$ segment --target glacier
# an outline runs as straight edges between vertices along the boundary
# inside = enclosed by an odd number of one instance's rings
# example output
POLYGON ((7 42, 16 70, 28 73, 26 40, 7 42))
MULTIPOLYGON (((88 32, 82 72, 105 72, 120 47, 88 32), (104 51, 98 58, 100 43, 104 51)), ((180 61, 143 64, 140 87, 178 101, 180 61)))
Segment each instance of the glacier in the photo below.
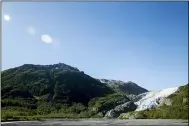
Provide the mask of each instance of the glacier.
POLYGON ((159 101, 164 98, 174 93, 178 90, 178 87, 172 87, 174 88, 169 88, 158 91, 152 91, 141 94, 138 96, 142 96, 142 97, 139 101, 135 102, 135 105, 137 105, 137 109, 134 111, 139 111, 149 109, 155 108, 159 105, 159 101))

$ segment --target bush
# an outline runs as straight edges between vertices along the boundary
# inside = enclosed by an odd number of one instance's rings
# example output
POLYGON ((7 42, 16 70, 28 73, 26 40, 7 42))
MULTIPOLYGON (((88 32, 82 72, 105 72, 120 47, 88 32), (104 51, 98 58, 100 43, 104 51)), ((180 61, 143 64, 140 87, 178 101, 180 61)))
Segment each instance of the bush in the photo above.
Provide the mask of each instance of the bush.
POLYGON ((119 101, 126 99, 128 102, 129 100, 127 97, 120 93, 113 93, 115 94, 108 95, 105 97, 98 97, 91 100, 90 101, 88 104, 90 110, 93 110, 95 108, 96 110, 94 111, 98 112, 107 111, 111 109, 120 104, 119 101))

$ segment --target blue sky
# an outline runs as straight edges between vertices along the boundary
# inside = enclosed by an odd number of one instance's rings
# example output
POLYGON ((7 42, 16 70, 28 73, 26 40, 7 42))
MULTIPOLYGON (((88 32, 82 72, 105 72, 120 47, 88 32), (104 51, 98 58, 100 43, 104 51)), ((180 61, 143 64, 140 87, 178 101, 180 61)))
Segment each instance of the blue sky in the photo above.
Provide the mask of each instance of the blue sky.
POLYGON ((115 79, 126 81, 132 81, 150 90, 168 88, 188 83, 188 6, 187 2, 32 2, 34 3, 26 2, 3 2, 3 17, 2 22, 3 26, 2 33, 2 70, 25 64, 53 64, 61 62, 75 67, 94 77, 100 78, 115 79))

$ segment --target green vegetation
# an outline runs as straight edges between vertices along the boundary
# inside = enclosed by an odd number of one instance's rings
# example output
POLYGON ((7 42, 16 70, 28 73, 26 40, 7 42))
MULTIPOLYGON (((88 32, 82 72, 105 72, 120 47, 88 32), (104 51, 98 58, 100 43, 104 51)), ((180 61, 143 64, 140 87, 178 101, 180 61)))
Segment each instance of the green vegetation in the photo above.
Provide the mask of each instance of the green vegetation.
POLYGON ((184 86, 181 86, 177 92, 167 97, 168 98, 172 100, 172 105, 168 106, 164 105, 160 106, 159 107, 155 109, 142 111, 136 112, 132 112, 125 114, 121 114, 120 117, 121 119, 134 118, 140 118, 157 119, 188 119, 188 84, 184 86))
MULTIPOLYGON (((128 94, 132 93, 137 94, 146 90, 142 88, 133 83, 130 84, 130 87, 119 87, 120 91, 115 91, 106 84, 102 83, 96 79, 89 76, 84 73, 76 68, 60 63, 61 64, 49 65, 36 65, 28 64, 18 67, 6 70, 1 72, 1 112, 1 116, 3 121, 8 120, 35 120, 43 118, 99 118, 104 117, 107 111, 116 107, 116 106, 124 103, 130 101, 126 94, 122 92, 129 90, 128 94), (122 88, 124 91, 121 91, 122 88)), ((178 92, 174 95, 168 97, 173 100, 173 106, 168 106, 164 105, 156 109, 143 111, 139 113, 139 118, 188 118, 188 86, 182 86, 178 92)))
POLYGON ((83 117, 81 118, 90 117, 99 117, 103 115, 89 110, 88 104, 91 99, 98 97, 104 97, 109 94, 116 93, 105 84, 100 83, 99 81, 87 75, 83 72, 78 70, 78 69, 65 64, 59 63, 60 64, 48 65, 38 65, 26 64, 22 66, 6 70, 2 72, 1 85, 1 97, 2 95, 1 104, 2 109, 1 114, 3 120, 14 119, 21 119, 46 118, 52 117, 69 118, 74 118, 83 117))
POLYGON ((12 98, 2 99, 1 104, 2 102, 2 107, 1 114, 2 120, 30 120, 34 120, 42 118, 99 118, 103 117, 106 112, 110 109, 114 108, 118 103, 119 101, 124 100, 124 99, 129 100, 126 96, 122 94, 114 93, 115 94, 111 94, 104 97, 98 97, 91 99, 87 106, 81 103, 64 104, 56 103, 48 103, 48 102, 35 99, 36 100, 30 99, 16 98, 12 98))
POLYGON ((25 98, 32 98, 37 97, 42 100, 49 102, 67 103, 71 104, 73 102, 80 102, 83 104, 87 104, 92 98, 97 97, 101 97, 114 92, 108 87, 104 84, 101 83, 95 79, 85 74, 77 69, 70 66, 64 64, 46 65, 33 65, 27 64, 20 67, 17 67, 12 69, 6 70, 2 72, 2 82, 1 84, 2 88, 1 90, 2 94, 2 98, 18 97, 25 98))
POLYGON ((94 111, 99 112, 103 112, 103 114, 109 110, 122 103, 126 102, 130 100, 126 95, 119 93, 114 93, 116 94, 108 95, 105 97, 97 98, 99 97, 92 99, 89 103, 89 108, 90 108, 94 111))

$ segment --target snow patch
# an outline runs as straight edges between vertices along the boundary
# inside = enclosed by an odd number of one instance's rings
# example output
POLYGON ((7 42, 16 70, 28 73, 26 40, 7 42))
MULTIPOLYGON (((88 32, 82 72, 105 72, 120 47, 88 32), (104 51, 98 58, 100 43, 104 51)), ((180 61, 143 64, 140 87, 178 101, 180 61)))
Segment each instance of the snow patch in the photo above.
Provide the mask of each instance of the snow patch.
POLYGON ((117 84, 120 85, 131 84, 135 84, 133 82, 129 81, 125 82, 120 80, 106 79, 98 79, 101 83, 105 83, 111 85, 117 84))
POLYGON ((172 87, 174 88, 170 88, 158 91, 154 91, 141 94, 143 95, 142 99, 141 99, 138 101, 134 103, 138 106, 136 110, 134 111, 139 111, 153 108, 157 107, 159 105, 159 101, 163 98, 164 98, 174 93, 178 90, 178 87, 172 87))
POLYGON ((102 83, 104 83, 106 82, 100 79, 98 80, 102 83))

